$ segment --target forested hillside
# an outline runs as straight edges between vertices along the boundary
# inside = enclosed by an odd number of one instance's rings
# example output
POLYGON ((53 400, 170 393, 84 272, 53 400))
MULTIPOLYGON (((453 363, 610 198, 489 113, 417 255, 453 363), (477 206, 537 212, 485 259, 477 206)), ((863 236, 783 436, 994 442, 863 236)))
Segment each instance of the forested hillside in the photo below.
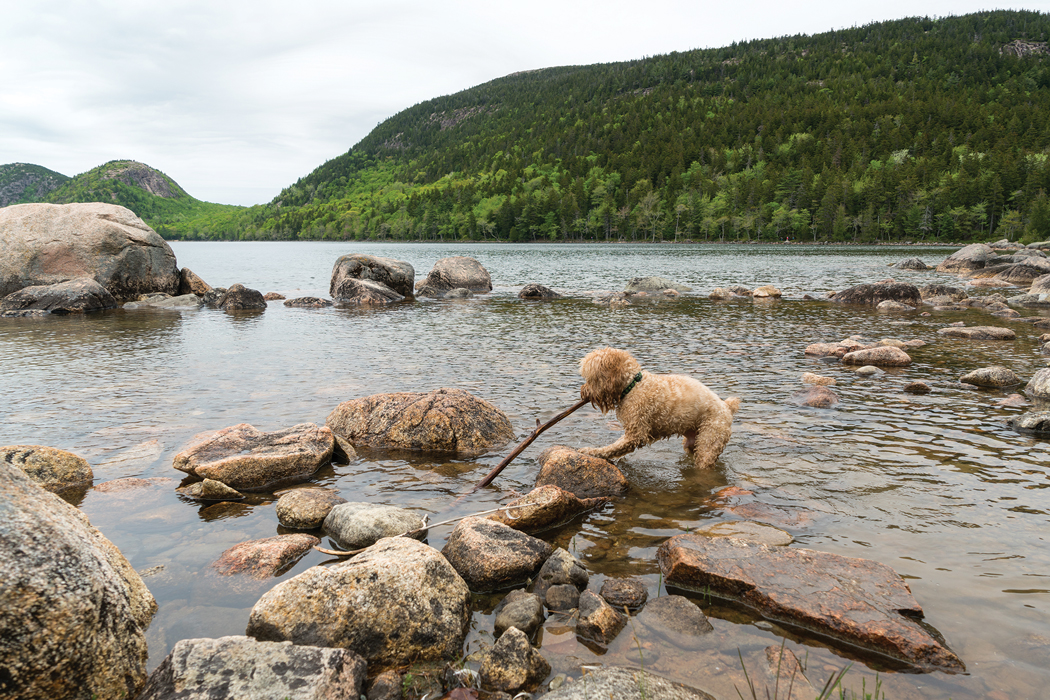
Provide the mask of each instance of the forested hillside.
POLYGON ((810 36, 785 37, 604 65, 552 68, 517 74, 414 106, 385 121, 347 153, 324 164, 267 204, 224 218, 204 217, 172 226, 167 233, 192 238, 300 238, 430 240, 767 240, 854 241, 1050 239, 1050 54, 1050 14, 998 11, 941 19, 913 18, 810 36))
POLYGON ((18 163, 0 165, 0 207, 21 203, 39 201, 65 182, 69 180, 68 176, 62 174, 34 164, 18 163))

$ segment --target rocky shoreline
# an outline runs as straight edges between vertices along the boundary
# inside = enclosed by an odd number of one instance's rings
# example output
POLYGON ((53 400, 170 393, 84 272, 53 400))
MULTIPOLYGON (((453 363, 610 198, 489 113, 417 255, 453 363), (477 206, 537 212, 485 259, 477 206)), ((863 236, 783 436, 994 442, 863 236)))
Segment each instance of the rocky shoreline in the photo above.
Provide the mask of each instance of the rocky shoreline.
MULTIPOLYGON (((553 698, 584 697, 588 685, 662 688, 657 697, 710 697, 642 670, 609 668, 558 681, 533 641, 546 616, 560 615, 579 640, 603 649, 636 622, 687 649, 712 629, 700 608, 686 597, 669 595, 646 601, 636 580, 624 579, 591 591, 586 567, 568 552, 541 539, 544 532, 620 498, 631 485, 616 465, 560 446, 543 452, 534 490, 493 513, 458 520, 441 551, 422 542, 430 525, 418 513, 380 503, 351 503, 326 488, 299 488, 283 494, 275 505, 274 522, 300 532, 246 542, 226 551, 212 566, 218 576, 267 580, 289 570, 325 535, 354 555, 314 567, 278 584, 258 599, 244 636, 181 641, 147 680, 144 633, 157 606, 142 580, 119 553, 76 509, 50 494, 94 483, 89 464, 75 455, 41 445, 2 447, 3 542, 37 555, 29 561, 5 551, 0 590, 0 632, 15 642, 0 648, 0 664, 14 671, 0 678, 0 690, 21 697, 206 697, 217 692, 247 697, 336 697, 366 694, 370 700, 402 696, 405 667, 423 661, 443 669, 436 691, 483 698, 542 692, 553 698), (491 646, 471 667, 460 662, 474 595, 506 592, 496 611, 491 646), (53 558, 54 542, 38 536, 48 522, 86 542, 53 558), (31 599, 56 612, 62 600, 76 609, 46 623, 31 599), (42 641, 57 636, 70 642, 59 651, 42 641)), ((670 537, 656 556, 666 584, 739 602, 771 621, 803 628, 924 672, 962 673, 966 665, 930 627, 902 577, 884 565, 789 546, 790 536, 770 546, 754 542, 772 534, 738 530, 670 537), (851 617, 859 607, 874 613, 851 617)), ((497 407, 460 389, 424 393, 380 394, 348 400, 334 409, 323 427, 307 423, 268 433, 241 423, 202 437, 176 455, 172 467, 188 475, 177 489, 189 501, 222 503, 308 481, 325 464, 355 461, 357 449, 399 449, 470 456, 503 449, 515 438, 510 421, 497 407)), ((1050 307, 1050 263, 1034 247, 1006 255, 977 243, 955 252, 936 268, 970 280, 964 287, 918 286, 891 279, 860 285, 808 303, 863 304, 885 313, 918 314, 961 308, 981 309, 999 322, 1027 323, 1050 329, 1050 319, 1020 312, 1050 307), (988 286, 1029 290, 1009 298, 997 293, 968 296, 988 286)), ((113 292, 90 274, 42 285, 26 270, 2 279, 27 282, 0 300, 4 316, 86 312, 120 304, 130 310, 194 310, 208 305, 229 312, 262 313, 270 300, 292 307, 323 307, 328 300, 271 300, 241 285, 214 289, 186 268, 173 272, 153 288, 122 271, 113 292)), ((470 258, 445 258, 417 285, 408 262, 353 254, 336 260, 330 289, 334 306, 367 306, 411 302, 418 297, 460 299, 492 291, 488 272, 470 258)), ((799 352, 869 374, 910 365, 928 341, 853 337, 812 344, 799 352)), ((693 291, 662 278, 631 279, 624 291, 590 295, 595 304, 613 309, 672 300, 693 291)), ((1050 372, 1049 368, 1034 375, 1024 390, 1037 408, 1010 424, 1018 433, 1050 435, 1050 372)), ((781 291, 768 286, 715 289, 708 297, 716 303, 779 303, 781 291)), ((934 343, 987 339, 1010 342, 1014 330, 993 325, 943 328, 934 343)), ((816 408, 833 408, 839 401, 827 378, 808 373, 805 389, 791 400, 816 408)), ((976 387, 1010 387, 1024 382, 1007 367, 974 368, 958 381, 976 387)), ((554 299, 560 293, 530 284, 521 299, 554 299)), ((82 253, 74 266, 66 249, 64 264, 83 272, 98 253, 82 253)), ((903 260, 907 275, 926 269, 903 260)))

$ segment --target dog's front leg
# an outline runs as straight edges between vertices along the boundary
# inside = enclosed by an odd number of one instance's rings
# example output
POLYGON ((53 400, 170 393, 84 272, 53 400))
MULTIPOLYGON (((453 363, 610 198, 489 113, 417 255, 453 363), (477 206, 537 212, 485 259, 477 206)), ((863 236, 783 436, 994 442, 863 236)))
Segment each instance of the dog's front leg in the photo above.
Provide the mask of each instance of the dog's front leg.
POLYGON ((631 438, 626 434, 611 444, 603 447, 591 448, 583 448, 577 451, 582 453, 608 460, 612 460, 632 452, 644 444, 631 438))

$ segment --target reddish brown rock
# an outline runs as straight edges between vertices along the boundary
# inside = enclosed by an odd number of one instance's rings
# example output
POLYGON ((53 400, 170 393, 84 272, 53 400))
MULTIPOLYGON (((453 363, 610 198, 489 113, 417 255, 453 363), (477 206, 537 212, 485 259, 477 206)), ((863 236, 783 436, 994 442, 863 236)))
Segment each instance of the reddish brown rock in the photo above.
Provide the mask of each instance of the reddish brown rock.
POLYGON ((900 367, 910 365, 912 361, 910 356, 900 348, 889 346, 869 348, 848 353, 842 357, 842 363, 852 365, 870 365, 886 367, 900 367))
POLYGON ((804 372, 801 378, 802 382, 805 383, 820 386, 828 386, 835 385, 836 381, 834 378, 815 374, 808 372, 804 372))
POLYGON ((582 499, 622 496, 628 489, 627 480, 615 465, 606 460, 585 454, 564 446, 552 446, 539 455, 538 460, 542 466, 536 481, 536 487, 552 484, 571 493, 582 499))
POLYGON ((927 394, 931 392, 931 388, 927 383, 920 381, 913 381, 906 385, 903 389, 904 392, 914 394, 927 394))
POLYGON ((184 267, 179 271, 180 279, 177 295, 194 294, 198 296, 203 296, 214 289, 201 278, 189 269, 184 267))
POLYGON ((814 386, 807 389, 797 392, 791 396, 791 402, 798 405, 810 407, 827 408, 833 406, 839 402, 838 395, 833 391, 823 386, 814 386))
POLYGON ((269 301, 285 300, 286 296, 279 293, 273 292, 268 292, 263 295, 264 300, 269 301))
POLYGON ((576 632, 578 636, 607 647, 615 638, 627 623, 626 616, 614 609, 601 597, 591 591, 586 591, 581 594, 579 602, 579 618, 577 623, 576 632))
POLYGON ((327 418, 326 425, 336 434, 348 440, 356 447, 392 448, 448 452, 473 455, 502 447, 513 439, 514 433, 507 416, 495 406, 460 389, 443 388, 429 392, 404 392, 374 395, 341 403, 327 418))
POLYGON ((890 568, 875 562, 802 549, 775 548, 728 538, 711 538, 686 534, 672 537, 659 547, 657 558, 667 584, 698 590, 705 590, 740 601, 769 619, 799 625, 843 641, 902 660, 924 670, 965 671, 962 661, 917 622, 924 614, 903 579, 890 568))
POLYGON ((1016 336, 1015 332, 1010 329, 998 327, 978 326, 971 327, 949 327, 938 330, 938 334, 950 338, 957 338, 981 340, 1014 340, 1016 336))
POLYGON ((310 535, 297 533, 244 542, 227 549, 212 566, 220 575, 228 576, 238 574, 246 574, 257 579, 265 579, 279 575, 291 567, 307 552, 315 545, 320 543, 319 539, 310 535))
POLYGON ((640 608, 646 603, 648 596, 646 584, 641 579, 633 578, 626 579, 607 579, 603 582, 599 593, 601 597, 615 609, 620 610, 625 608, 634 609, 640 608))
POLYGON ((463 520, 454 528, 441 552, 473 592, 485 592, 510 587, 524 582, 533 576, 552 552, 553 548, 550 544, 497 522, 477 517, 471 517, 463 520))
POLYGON ((528 533, 540 532, 568 522, 576 516, 594 509, 609 502, 610 498, 577 498, 574 494, 552 484, 547 484, 534 489, 527 495, 508 504, 508 509, 489 515, 488 518, 528 533))
POLYGON ((807 346, 804 352, 805 355, 820 357, 831 356, 840 358, 849 352, 849 348, 837 343, 814 343, 807 346))

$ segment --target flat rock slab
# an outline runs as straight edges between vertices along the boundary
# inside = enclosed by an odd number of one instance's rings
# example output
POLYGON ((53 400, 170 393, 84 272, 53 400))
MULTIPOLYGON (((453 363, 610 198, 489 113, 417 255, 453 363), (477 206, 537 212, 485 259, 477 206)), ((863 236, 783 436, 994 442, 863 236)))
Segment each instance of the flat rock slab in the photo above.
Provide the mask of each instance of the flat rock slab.
POLYGON ((709 590, 714 594, 735 599, 755 609, 769 619, 797 625, 909 663, 923 670, 966 671, 962 661, 918 623, 924 613, 902 578, 889 567, 875 562, 802 549, 775 548, 728 538, 710 538, 693 534, 673 536, 659 547, 657 558, 667 584, 695 590, 709 590))
POLYGON ((263 432, 248 424, 240 424, 223 429, 177 454, 173 461, 174 468, 204 479, 213 479, 237 490, 263 490, 275 484, 306 479, 331 458, 334 447, 334 438, 331 430, 309 423, 270 433, 263 432))
POLYGON ((205 479, 202 481, 193 483, 175 490, 181 495, 198 501, 217 501, 240 500, 244 498, 243 494, 221 482, 210 479, 205 479))
POLYGON ((347 501, 335 491, 327 489, 315 488, 303 488, 293 490, 280 495, 275 508, 278 520, 282 526, 295 529, 314 529, 319 528, 334 507, 347 501))
POLYGON ((661 700, 715 700, 714 696, 700 690, 674 682, 644 670, 615 667, 609 667, 596 670, 587 670, 584 675, 572 683, 564 684, 556 690, 544 695, 545 700, 593 700, 598 697, 604 700, 637 700, 641 698, 655 698, 661 700))
POLYGON ((358 698, 362 693, 367 673, 366 663, 359 655, 347 650, 294 645, 289 642, 260 642, 244 636, 228 636, 215 639, 187 639, 177 642, 170 653, 153 672, 138 700, 203 700, 207 698, 250 698, 254 700, 328 700, 334 698, 358 698))
POLYGON ((637 616, 638 622, 670 642, 678 649, 698 649, 702 644, 702 638, 714 629, 705 615, 696 604, 683 596, 673 595, 665 595, 650 601, 637 616))
POLYGON ((944 337, 981 340, 1014 340, 1016 336, 1015 332, 1010 329, 998 327, 978 326, 970 327, 949 327, 940 329, 936 332, 944 337))
POLYGON ((93 472, 87 461, 73 453, 51 447, 35 445, 13 445, 0 447, 0 462, 4 462, 22 470, 30 478, 46 490, 57 493, 67 489, 89 485, 93 479, 93 472))
POLYGON ((916 286, 904 283, 876 283, 857 285, 841 291, 831 297, 832 301, 849 304, 857 304, 875 306, 884 301, 891 300, 914 307, 921 305, 921 296, 919 290, 916 286))
POLYGON ((725 521, 706 526, 694 532, 709 537, 728 537, 763 544, 769 546, 785 546, 791 544, 794 540, 792 535, 785 531, 771 525, 745 520, 741 521, 725 521))
POLYGON ((666 289, 672 289, 678 292, 684 292, 691 291, 691 288, 673 281, 667 278, 658 276, 650 276, 648 277, 636 277, 629 280, 624 289, 625 292, 661 292, 666 289))
POLYGON ((320 542, 319 538, 306 534, 298 534, 283 535, 240 543, 226 550, 211 567, 218 573, 225 576, 245 574, 257 579, 265 579, 280 575, 292 567, 303 555, 320 542))
POLYGON ((92 278, 79 278, 51 285, 26 287, 4 297, 0 302, 0 311, 8 313, 48 312, 59 315, 94 312, 116 307, 118 303, 111 293, 92 278))
POLYGON ((355 447, 392 448, 447 452, 474 455, 504 446, 514 438, 514 432, 507 416, 495 406, 460 389, 444 388, 429 392, 403 392, 374 395, 341 403, 327 418, 326 425, 336 434, 351 442, 355 447))
POLYGON ((460 521, 449 536, 441 552, 465 581, 472 591, 479 592, 493 591, 523 583, 534 575, 552 553, 553 548, 550 544, 502 524, 482 518, 472 517, 460 521))
POLYGON ((542 466, 534 486, 539 487, 550 484, 569 492, 581 499, 618 497, 624 495, 628 489, 627 479, 614 464, 606 460, 582 453, 569 447, 553 446, 540 454, 538 460, 542 466))
POLYGON ((882 367, 903 367, 911 364, 912 360, 910 356, 898 347, 888 346, 882 346, 859 350, 845 354, 842 358, 843 364, 852 365, 870 365, 882 367))
POLYGON ((304 308, 324 308, 332 306, 332 300, 309 296, 296 298, 284 301, 283 305, 287 307, 304 308))
POLYGON ((547 484, 533 489, 530 493, 508 504, 508 509, 489 515, 488 518, 528 533, 542 532, 568 522, 578 515, 592 510, 609 502, 610 498, 578 498, 572 493, 552 484, 547 484))

